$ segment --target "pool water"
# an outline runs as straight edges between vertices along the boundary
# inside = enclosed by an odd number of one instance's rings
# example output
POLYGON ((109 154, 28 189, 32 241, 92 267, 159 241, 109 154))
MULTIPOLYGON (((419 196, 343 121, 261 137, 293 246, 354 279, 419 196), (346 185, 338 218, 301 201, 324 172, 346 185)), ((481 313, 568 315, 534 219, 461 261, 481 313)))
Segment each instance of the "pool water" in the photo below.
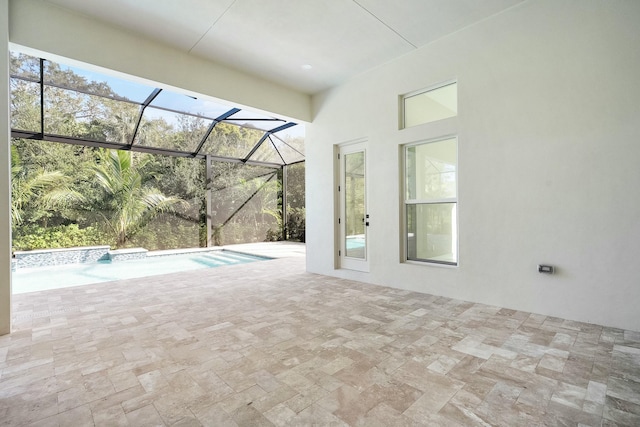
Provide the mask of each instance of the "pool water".
POLYGON ((18 269, 12 273, 12 293, 16 294, 118 280, 150 276, 237 264, 241 264, 270 259, 268 258, 225 250, 155 256, 139 259, 113 262, 109 261, 101 261, 94 263, 78 264, 18 269))

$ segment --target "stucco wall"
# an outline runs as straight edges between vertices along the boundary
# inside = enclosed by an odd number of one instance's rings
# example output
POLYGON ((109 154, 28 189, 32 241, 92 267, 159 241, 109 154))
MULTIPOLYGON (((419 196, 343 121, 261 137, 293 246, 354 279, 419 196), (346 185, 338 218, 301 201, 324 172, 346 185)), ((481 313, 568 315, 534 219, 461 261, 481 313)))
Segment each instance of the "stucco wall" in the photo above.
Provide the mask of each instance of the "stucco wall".
POLYGON ((524 3, 366 73, 341 86, 313 97, 315 122, 307 127, 307 265, 309 271, 588 322, 640 331, 640 262, 640 165, 640 101, 640 2, 624 0, 600 1, 569 1, 539 0, 524 3), (400 263, 400 145, 450 134, 459 136, 459 266, 455 268, 400 263), (335 269, 333 145, 361 138, 368 140, 370 239, 370 273, 335 269), (458 117, 399 131, 398 127, 398 95, 453 79, 458 79, 458 117), (535 267, 541 262, 557 266, 556 275, 540 275, 535 267))

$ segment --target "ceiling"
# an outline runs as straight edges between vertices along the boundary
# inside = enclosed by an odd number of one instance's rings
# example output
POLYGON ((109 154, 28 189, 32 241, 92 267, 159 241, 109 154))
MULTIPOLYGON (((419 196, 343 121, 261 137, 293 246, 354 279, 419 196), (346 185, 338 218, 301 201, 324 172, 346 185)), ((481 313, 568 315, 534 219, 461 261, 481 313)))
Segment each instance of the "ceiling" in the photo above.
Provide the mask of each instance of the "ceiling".
POLYGON ((188 52, 306 93, 312 94, 339 84, 366 70, 375 67, 522 2, 521 0, 235 0, 44 0, 50 3, 128 30, 188 52))

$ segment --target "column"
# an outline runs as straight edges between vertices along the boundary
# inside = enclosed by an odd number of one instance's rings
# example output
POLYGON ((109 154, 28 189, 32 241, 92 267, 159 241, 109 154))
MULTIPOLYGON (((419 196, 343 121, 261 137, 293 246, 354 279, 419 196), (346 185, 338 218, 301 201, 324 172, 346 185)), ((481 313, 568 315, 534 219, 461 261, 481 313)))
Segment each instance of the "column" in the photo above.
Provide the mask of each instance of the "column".
POLYGON ((0 335, 11 333, 11 225, 10 214, 11 210, 10 171, 10 140, 9 83, 9 0, 0 0, 0 44, 3 48, 0 57, 0 335))

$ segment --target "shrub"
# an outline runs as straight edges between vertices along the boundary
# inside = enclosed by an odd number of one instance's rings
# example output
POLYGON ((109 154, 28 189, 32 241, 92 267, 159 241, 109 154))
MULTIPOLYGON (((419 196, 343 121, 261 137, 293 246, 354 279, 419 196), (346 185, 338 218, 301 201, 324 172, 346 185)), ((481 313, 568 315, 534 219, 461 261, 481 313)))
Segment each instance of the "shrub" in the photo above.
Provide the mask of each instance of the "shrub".
POLYGON ((290 208, 287 223, 287 240, 305 242, 305 208, 304 207, 300 208, 290 208))
POLYGON ((28 250, 58 248, 65 248, 81 246, 85 246, 108 245, 112 243, 107 235, 94 227, 79 228, 78 224, 70 224, 44 228, 37 225, 32 225, 20 227, 14 231, 12 246, 12 250, 28 250))

